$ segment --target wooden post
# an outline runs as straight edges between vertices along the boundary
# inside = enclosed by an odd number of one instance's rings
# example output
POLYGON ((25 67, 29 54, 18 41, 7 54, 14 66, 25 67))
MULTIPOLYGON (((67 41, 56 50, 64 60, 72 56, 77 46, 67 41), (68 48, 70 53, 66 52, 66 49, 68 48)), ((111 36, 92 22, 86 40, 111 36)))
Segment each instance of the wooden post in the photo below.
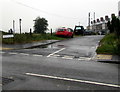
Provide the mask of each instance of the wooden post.
POLYGON ((51 37, 52 35, 52 28, 51 30, 51 37))
POLYGON ((30 27, 30 35, 32 35, 32 29, 30 27))

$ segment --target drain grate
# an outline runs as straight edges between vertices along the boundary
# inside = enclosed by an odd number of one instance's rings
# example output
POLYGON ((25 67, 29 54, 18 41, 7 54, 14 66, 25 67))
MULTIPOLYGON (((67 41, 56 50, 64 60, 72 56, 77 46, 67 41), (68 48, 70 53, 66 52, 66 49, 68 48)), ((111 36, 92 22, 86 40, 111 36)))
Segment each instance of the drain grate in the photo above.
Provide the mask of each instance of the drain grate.
POLYGON ((4 85, 14 81, 13 79, 9 78, 2 77, 2 85, 4 85))

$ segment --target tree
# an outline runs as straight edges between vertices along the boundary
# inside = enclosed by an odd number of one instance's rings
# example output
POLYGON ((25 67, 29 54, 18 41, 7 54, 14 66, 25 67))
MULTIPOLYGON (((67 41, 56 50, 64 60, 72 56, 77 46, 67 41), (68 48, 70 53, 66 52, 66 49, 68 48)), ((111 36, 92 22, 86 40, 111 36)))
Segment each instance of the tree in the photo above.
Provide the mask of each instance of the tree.
POLYGON ((48 23, 48 21, 44 18, 37 17, 34 21, 35 21, 34 28, 34 33, 40 33, 44 34, 47 29, 48 23))
POLYGON ((114 31, 113 27, 112 26, 111 21, 108 21, 107 25, 109 30, 110 30, 110 33, 113 33, 114 31))
MULTIPOLYGON (((116 48, 117 46, 116 50, 118 55, 120 56, 120 52, 119 54, 120 48, 120 21, 117 17, 113 16, 111 21, 108 21, 107 25, 109 30, 110 30, 110 33, 114 33, 116 37, 117 38, 115 44, 116 42, 116 48)), ((113 44, 114 44, 114 43, 113 42, 113 44)))
POLYGON ((120 21, 117 17, 113 16, 111 21, 108 21, 107 25, 109 30, 110 30, 110 33, 115 33, 118 38, 120 37, 120 21))

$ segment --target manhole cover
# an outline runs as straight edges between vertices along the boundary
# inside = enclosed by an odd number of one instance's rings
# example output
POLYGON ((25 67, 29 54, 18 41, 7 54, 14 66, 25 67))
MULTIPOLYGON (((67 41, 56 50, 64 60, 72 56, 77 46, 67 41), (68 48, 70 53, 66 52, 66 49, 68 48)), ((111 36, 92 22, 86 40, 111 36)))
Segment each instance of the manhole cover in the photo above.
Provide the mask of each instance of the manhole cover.
POLYGON ((2 77, 2 85, 4 85, 14 81, 13 79, 9 78, 2 77))

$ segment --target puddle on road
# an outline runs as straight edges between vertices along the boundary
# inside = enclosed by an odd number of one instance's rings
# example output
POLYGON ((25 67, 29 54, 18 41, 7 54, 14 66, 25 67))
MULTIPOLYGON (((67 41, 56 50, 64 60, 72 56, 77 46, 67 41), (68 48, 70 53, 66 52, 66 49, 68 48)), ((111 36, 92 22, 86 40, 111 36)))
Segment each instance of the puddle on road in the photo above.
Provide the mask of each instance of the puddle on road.
POLYGON ((37 49, 46 48, 50 48, 55 49, 53 48, 58 48, 58 47, 51 45, 41 45, 43 46, 38 46, 31 49, 37 49))
POLYGON ((58 45, 56 46, 52 44, 50 45, 45 45, 34 47, 31 49, 35 49, 48 48, 52 49, 59 48, 64 48, 65 46, 61 44, 62 45, 58 45))

